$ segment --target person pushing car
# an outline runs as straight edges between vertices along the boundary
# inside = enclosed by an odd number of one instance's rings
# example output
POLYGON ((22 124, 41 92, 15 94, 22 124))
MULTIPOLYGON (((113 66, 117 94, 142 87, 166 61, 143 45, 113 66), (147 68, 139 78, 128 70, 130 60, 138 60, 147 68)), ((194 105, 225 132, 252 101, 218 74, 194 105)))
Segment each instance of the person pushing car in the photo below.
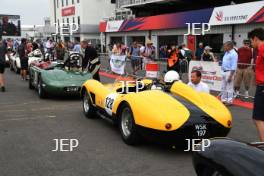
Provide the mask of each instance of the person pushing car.
POLYGON ((81 47, 83 51, 83 55, 84 55, 82 62, 82 68, 83 70, 87 70, 93 75, 93 79, 100 81, 100 78, 99 73, 101 64, 100 63, 96 49, 93 46, 92 48, 92 43, 87 41, 88 40, 83 40, 81 43, 81 47))

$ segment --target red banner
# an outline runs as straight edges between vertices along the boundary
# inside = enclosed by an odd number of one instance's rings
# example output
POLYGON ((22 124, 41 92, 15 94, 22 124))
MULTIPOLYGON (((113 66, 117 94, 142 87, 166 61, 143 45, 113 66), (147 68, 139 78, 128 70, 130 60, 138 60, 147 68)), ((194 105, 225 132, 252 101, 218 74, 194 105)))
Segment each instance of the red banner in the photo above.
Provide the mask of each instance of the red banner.
POLYGON ((197 47, 195 45, 196 41, 195 40, 195 36, 193 35, 188 35, 187 40, 187 46, 190 50, 195 51, 195 47, 197 47))
POLYGON ((106 31, 107 23, 108 22, 100 22, 99 27, 99 31, 101 32, 105 32, 106 31))
POLYGON ((68 16, 75 15, 75 6, 71 6, 73 7, 70 7, 62 9, 62 16, 68 16))

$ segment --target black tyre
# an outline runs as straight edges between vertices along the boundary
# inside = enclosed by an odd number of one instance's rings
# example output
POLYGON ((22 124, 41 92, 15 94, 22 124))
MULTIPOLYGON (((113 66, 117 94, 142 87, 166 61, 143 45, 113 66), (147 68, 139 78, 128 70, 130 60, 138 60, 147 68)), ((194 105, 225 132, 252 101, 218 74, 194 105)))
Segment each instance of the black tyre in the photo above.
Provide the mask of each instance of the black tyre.
POLYGON ((29 85, 29 89, 32 90, 34 89, 34 86, 32 84, 32 77, 30 71, 29 72, 29 80, 28 81, 29 85))
POLYGON ((93 105, 90 98, 89 94, 86 90, 83 97, 83 112, 86 117, 90 119, 95 118, 96 116, 96 109, 93 105))
POLYGON ((119 127, 121 135, 122 138, 125 143, 129 145, 135 145, 139 143, 140 141, 140 136, 137 130, 136 125, 134 119, 133 113, 129 105, 130 104, 125 103, 121 108, 119 116, 119 127))
MULTIPOLYGON (((211 168, 212 167, 204 167, 204 168, 199 174, 198 172, 198 176, 223 176, 221 173, 216 170, 211 168)), ((231 175, 227 175, 225 176, 229 176, 231 175)))
POLYGON ((41 78, 39 78, 38 87, 37 92, 38 90, 38 94, 40 98, 46 98, 47 96, 47 95, 44 89, 43 88, 43 82, 41 78))

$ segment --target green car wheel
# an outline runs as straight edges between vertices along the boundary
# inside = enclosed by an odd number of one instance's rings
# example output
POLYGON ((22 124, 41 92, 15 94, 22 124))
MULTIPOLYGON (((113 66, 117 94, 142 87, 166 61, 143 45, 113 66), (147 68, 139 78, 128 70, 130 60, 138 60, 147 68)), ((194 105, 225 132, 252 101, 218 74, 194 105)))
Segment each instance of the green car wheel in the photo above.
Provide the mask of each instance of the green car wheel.
POLYGON ((47 96, 43 88, 43 82, 41 78, 39 78, 38 87, 37 92, 38 90, 38 94, 40 98, 46 98, 47 96))
POLYGON ((29 89, 32 90, 34 89, 34 86, 32 84, 32 77, 30 73, 29 74, 29 80, 28 81, 29 85, 29 89))

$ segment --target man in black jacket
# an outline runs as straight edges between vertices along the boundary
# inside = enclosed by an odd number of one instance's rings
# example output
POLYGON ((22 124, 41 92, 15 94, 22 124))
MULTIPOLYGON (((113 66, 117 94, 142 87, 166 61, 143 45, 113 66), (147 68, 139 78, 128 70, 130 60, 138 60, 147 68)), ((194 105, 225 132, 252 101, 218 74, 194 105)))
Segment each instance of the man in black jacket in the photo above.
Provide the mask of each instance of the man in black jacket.
POLYGON ((5 62, 6 48, 3 42, 1 40, 0 43, 0 88, 2 92, 5 92, 5 85, 4 76, 5 66, 5 62))
POLYGON ((27 50, 26 46, 27 42, 27 39, 23 38, 21 41, 21 43, 18 49, 19 56, 20 60, 21 68, 20 75, 21 73, 21 78, 22 80, 26 80, 27 76, 28 62, 27 50))
POLYGON ((93 79, 100 81, 99 70, 100 72, 100 61, 98 57, 98 55, 96 49, 92 46, 91 42, 86 41, 88 40, 83 40, 81 43, 81 47, 83 51, 84 57, 83 56, 82 66, 83 70, 87 70, 93 75, 93 79))

